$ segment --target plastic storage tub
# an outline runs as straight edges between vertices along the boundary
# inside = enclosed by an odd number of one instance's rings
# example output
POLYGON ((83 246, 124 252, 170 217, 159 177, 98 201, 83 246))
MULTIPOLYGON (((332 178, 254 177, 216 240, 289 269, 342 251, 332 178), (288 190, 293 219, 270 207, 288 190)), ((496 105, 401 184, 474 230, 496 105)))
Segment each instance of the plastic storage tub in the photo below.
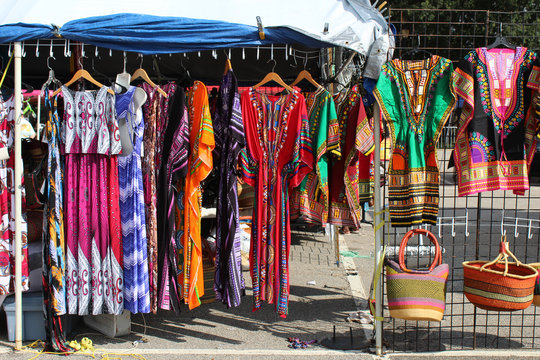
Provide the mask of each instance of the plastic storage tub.
MULTIPOLYGON (((23 311, 22 330, 22 341, 46 340, 45 323, 43 309, 43 298, 41 292, 27 292, 22 294, 23 311)), ((5 299, 3 306, 6 313, 8 333, 8 341, 15 341, 15 296, 11 295, 5 299)))

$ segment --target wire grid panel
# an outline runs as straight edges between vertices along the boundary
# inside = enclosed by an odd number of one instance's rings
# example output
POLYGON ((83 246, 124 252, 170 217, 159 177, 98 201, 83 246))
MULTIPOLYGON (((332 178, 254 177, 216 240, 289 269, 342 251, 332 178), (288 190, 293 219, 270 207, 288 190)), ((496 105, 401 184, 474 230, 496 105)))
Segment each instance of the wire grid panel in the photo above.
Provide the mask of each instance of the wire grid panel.
MULTIPOLYGON (((459 110, 455 110, 439 140, 440 194, 438 226, 427 225, 423 226, 435 234, 443 250, 443 262, 449 263, 450 271, 447 285, 445 317, 442 322, 408 321, 390 318, 385 299, 384 346, 391 351, 404 351, 408 352, 479 349, 527 349, 540 347, 539 331, 535 316, 540 313, 534 305, 523 311, 511 312, 494 312, 475 308, 463 295, 463 260, 489 260, 497 257, 502 233, 506 233, 512 251, 524 263, 540 262, 540 185, 532 177, 530 189, 524 196, 513 195, 512 191, 485 192, 479 195, 458 197, 455 168, 448 168, 456 135, 456 123, 459 110)), ((511 13, 451 11, 403 10, 391 9, 391 21, 399 32, 395 57, 408 47, 399 37, 406 38, 401 31, 408 29, 421 35, 420 47, 458 62, 470 49, 492 42, 496 21, 504 23, 503 28, 512 34, 510 27, 526 26, 528 31, 512 38, 503 31, 509 40, 518 44, 533 44, 539 49, 540 33, 539 13, 528 14, 534 23, 517 24, 516 20, 523 13, 511 13), (432 19, 432 25, 424 25, 425 19, 432 19)), ((407 268, 420 268, 431 263, 433 255, 428 239, 416 238, 410 240, 406 254, 407 268)), ((387 257, 396 260, 400 242, 403 236, 410 228, 392 228, 386 212, 386 222, 383 239, 387 247, 387 257)), ((387 169, 389 151, 382 151, 381 158, 387 169)), ((386 184, 383 190, 387 200, 388 190, 386 184)))

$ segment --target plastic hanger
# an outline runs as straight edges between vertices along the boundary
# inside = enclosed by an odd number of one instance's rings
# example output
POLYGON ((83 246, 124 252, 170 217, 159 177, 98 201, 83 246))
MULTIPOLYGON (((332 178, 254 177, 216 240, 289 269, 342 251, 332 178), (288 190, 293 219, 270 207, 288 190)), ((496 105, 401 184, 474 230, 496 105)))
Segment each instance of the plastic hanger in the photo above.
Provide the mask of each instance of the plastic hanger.
POLYGON ((290 87, 294 87, 296 85, 301 81, 305 79, 313 85, 318 88, 323 87, 315 81, 309 71, 308 72, 305 68, 307 64, 307 55, 306 53, 306 57, 304 60, 304 69, 299 73, 294 81, 290 85, 290 87))
POLYGON ((404 59, 408 57, 411 60, 415 59, 415 56, 419 54, 423 54, 422 59, 429 58, 433 56, 434 55, 430 52, 426 50, 420 49, 420 35, 417 35, 417 44, 411 49, 405 52, 401 55, 401 59, 406 60, 404 59))
POLYGON ((487 46, 485 48, 489 50, 495 48, 506 48, 515 50, 517 46, 511 43, 502 35, 503 31, 503 27, 501 22, 499 25, 499 32, 494 42, 487 46))
POLYGON ((294 92, 294 89, 285 83, 281 77, 276 73, 274 71, 275 67, 277 63, 274 59, 270 59, 267 63, 273 60, 274 64, 274 65, 271 72, 266 75, 261 81, 252 87, 254 90, 267 83, 271 81, 273 81, 280 85, 282 87, 290 92, 294 92))
MULTIPOLYGON (((81 58, 79 58, 79 63, 81 67, 73 76, 71 80, 64 84, 64 86, 68 87, 77 81, 77 80, 84 79, 90 82, 100 88, 104 86, 104 85, 99 82, 92 77, 88 72, 82 68, 82 63, 81 58)), ((53 97, 57 95, 61 91, 61 87, 52 94, 53 97)), ((114 91, 110 88, 107 90, 110 94, 115 95, 114 91)))
POLYGON ((142 67, 143 59, 144 59, 142 55, 141 56, 140 55, 141 59, 140 67, 135 71, 131 77, 131 82, 132 82, 136 79, 140 78, 154 88, 163 96, 166 98, 168 97, 167 93, 151 80, 147 73, 142 67))

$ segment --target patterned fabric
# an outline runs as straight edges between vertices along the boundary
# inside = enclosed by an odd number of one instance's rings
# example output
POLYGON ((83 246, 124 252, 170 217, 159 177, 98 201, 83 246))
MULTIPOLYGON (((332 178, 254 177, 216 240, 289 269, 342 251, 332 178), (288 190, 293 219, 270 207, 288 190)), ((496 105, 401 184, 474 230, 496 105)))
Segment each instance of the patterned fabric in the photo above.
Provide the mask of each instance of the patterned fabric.
MULTIPOLYGON (((171 103, 170 115, 167 128, 165 132, 162 167, 160 174, 160 181, 158 217, 158 225, 160 237, 159 255, 160 277, 159 308, 168 310, 173 309, 178 313, 182 297, 183 271, 184 258, 181 240, 183 233, 183 220, 177 229, 176 225, 177 211, 177 199, 181 199, 183 205, 183 189, 175 186, 179 179, 183 179, 186 176, 189 146, 189 128, 187 111, 184 100, 185 95, 182 88, 178 88, 171 103), (178 230, 180 236, 176 236, 178 230)), ((178 217, 183 219, 183 213, 178 217)))
MULTIPOLYGON (((15 193, 14 182, 15 184, 14 172, 15 162, 13 145, 14 143, 14 99, 13 96, 6 101, 0 101, 0 148, 4 148, 9 153, 9 158, 0 160, 0 212, 2 225, 0 235, 0 296, 14 292, 15 271, 15 255, 14 251, 15 233, 15 193)), ((28 278, 29 274, 28 263, 27 229, 25 201, 24 178, 21 179, 22 189, 22 216, 21 223, 22 269, 21 279, 22 290, 25 291, 29 288, 28 278)))
POLYGON ((362 202, 368 202, 372 196, 372 177, 370 171, 372 164, 372 152, 374 145, 372 127, 367 118, 361 96, 359 85, 354 85, 347 92, 340 94, 334 99, 338 112, 338 117, 340 137, 339 154, 336 149, 332 158, 329 172, 330 176, 329 192, 330 200, 328 222, 335 225, 343 226, 360 227, 362 202))
POLYGON ((375 90, 375 95, 384 119, 390 127, 392 139, 392 153, 389 172, 389 208, 392 226, 408 226, 425 223, 436 224, 438 211, 439 193, 439 173, 436 146, 442 128, 451 114, 455 101, 454 91, 451 86, 452 64, 450 60, 437 56, 433 56, 429 59, 404 61, 396 59, 385 64, 375 90))
POLYGON ((46 127, 46 137, 48 148, 46 188, 47 198, 44 209, 43 234, 43 248, 42 275, 44 303, 43 308, 46 327, 46 338, 45 351, 68 352, 68 348, 64 346, 65 340, 60 316, 67 312, 66 304, 65 273, 65 244, 63 210, 63 187, 64 179, 62 161, 60 150, 60 124, 57 109, 57 98, 49 99, 49 89, 46 88, 44 102, 47 116, 46 127))
POLYGON ((67 245, 67 304, 69 313, 82 315, 107 313, 120 314, 123 310, 123 280, 119 228, 120 230, 118 207, 119 195, 117 189, 116 156, 121 150, 118 126, 114 109, 114 97, 107 92, 108 88, 104 86, 96 92, 73 92, 64 86, 62 90, 64 101, 63 142, 65 150, 65 233, 67 245))
POLYGON ((470 52, 460 64, 453 76, 453 88, 458 95, 465 100, 459 121, 454 152, 454 162, 457 168, 459 197, 485 191, 502 190, 512 190, 517 194, 523 194, 529 187, 528 175, 529 167, 535 152, 536 142, 536 122, 533 111, 528 111, 531 98, 531 91, 528 87, 528 80, 532 78, 534 83, 535 76, 529 77, 536 54, 522 47, 514 49, 493 49, 479 48, 470 52))
POLYGON ((285 317, 288 313, 289 284, 288 259, 290 245, 289 202, 289 190, 300 185, 307 173, 313 171, 314 163, 311 141, 309 135, 309 125, 304 97, 298 92, 277 96, 271 96, 259 93, 251 88, 241 95, 242 113, 248 148, 242 151, 241 162, 243 180, 255 188, 256 202, 254 210, 251 240, 250 267, 253 285, 254 309, 260 308, 263 301, 276 305, 276 310, 280 316, 285 317))
POLYGON ((531 115, 534 114, 534 120, 536 123, 536 135, 537 139, 540 139, 540 56, 538 56, 531 72, 527 83, 527 87, 533 92, 532 101, 531 111, 531 115))
POLYGON ((200 306, 200 299, 204 294, 201 235, 201 202, 202 198, 201 183, 209 174, 212 169, 212 152, 215 143, 211 117, 209 108, 207 87, 201 82, 197 80, 187 94, 190 130, 189 143, 191 147, 188 163, 188 173, 185 181, 184 216, 184 232, 183 237, 184 259, 184 267, 183 296, 190 309, 200 306))
POLYGON ((328 145, 329 134, 339 126, 334 102, 330 93, 323 88, 321 88, 315 92, 309 93, 306 97, 306 101, 308 112, 310 137, 312 140, 312 151, 315 157, 315 169, 306 176, 300 186, 294 190, 291 213, 292 218, 300 216, 306 221, 322 224, 326 223, 328 219, 329 203, 329 161, 330 153, 328 145))
POLYGON ((64 199, 63 192, 64 177, 60 147, 60 126, 57 109, 57 97, 51 100, 46 88, 45 95, 45 107, 47 116, 46 129, 46 136, 48 148, 46 189, 47 193, 47 200, 44 211, 46 215, 44 220, 43 243, 44 249, 43 253, 44 279, 51 291, 50 295, 50 305, 54 316, 66 314, 65 263, 65 246, 63 204, 64 199))
POLYGON ((120 196, 120 207, 122 230, 124 265, 124 308, 133 313, 150 313, 149 269, 148 265, 145 214, 144 189, 141 165, 141 148, 144 130, 144 122, 141 109, 135 108, 133 97, 136 87, 130 87, 126 93, 116 95, 116 110, 119 119, 124 119, 134 150, 129 154, 122 154, 118 159, 118 165, 120 196))
POLYGON ((213 118, 216 146, 213 154, 219 181, 217 204, 217 211, 216 250, 214 288, 217 300, 221 301, 231 307, 240 305, 242 294, 245 288, 244 280, 242 274, 240 246, 240 232, 236 169, 238 156, 241 149, 245 147, 245 141, 240 102, 236 77, 230 69, 222 79, 216 106, 217 110, 213 118))

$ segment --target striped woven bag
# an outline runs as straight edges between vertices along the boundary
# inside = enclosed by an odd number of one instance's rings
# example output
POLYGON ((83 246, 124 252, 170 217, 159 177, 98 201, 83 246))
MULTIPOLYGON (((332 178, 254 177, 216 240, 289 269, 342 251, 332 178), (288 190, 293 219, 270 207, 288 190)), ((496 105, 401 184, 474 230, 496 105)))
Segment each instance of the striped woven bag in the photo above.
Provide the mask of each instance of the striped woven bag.
POLYGON ((494 260, 490 262, 484 261, 469 261, 463 262, 464 274, 464 292, 468 300, 477 307, 485 310, 502 311, 514 311, 524 309, 531 305, 533 299, 535 284, 538 272, 534 267, 520 262, 509 249, 506 237, 503 235, 500 245, 500 251, 498 257, 494 260), (516 262, 508 262, 508 257, 512 257, 516 262))
POLYGON ((390 314, 394 319, 441 321, 444 315, 446 286, 449 270, 448 264, 442 264, 442 253, 436 237, 426 229, 413 229, 406 233, 401 242, 399 252, 399 264, 392 260, 386 260, 386 275, 387 297, 390 314), (426 235, 435 246, 435 256, 430 268, 423 270, 411 270, 406 268, 405 261, 405 250, 409 239, 416 234, 426 235))

